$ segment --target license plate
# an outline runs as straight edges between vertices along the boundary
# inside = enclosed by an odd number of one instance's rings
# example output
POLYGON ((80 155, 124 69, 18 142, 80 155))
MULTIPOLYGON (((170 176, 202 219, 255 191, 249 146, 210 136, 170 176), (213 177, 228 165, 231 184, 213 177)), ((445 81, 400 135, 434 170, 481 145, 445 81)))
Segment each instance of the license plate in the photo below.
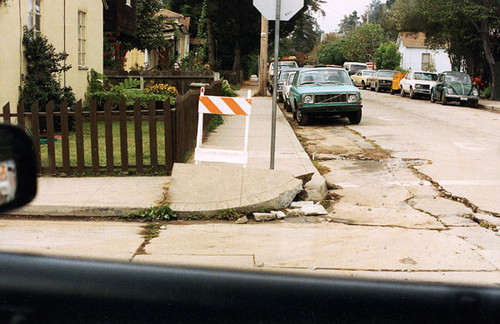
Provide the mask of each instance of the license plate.
POLYGON ((461 97, 460 100, 462 101, 466 101, 469 99, 466 97, 461 97))

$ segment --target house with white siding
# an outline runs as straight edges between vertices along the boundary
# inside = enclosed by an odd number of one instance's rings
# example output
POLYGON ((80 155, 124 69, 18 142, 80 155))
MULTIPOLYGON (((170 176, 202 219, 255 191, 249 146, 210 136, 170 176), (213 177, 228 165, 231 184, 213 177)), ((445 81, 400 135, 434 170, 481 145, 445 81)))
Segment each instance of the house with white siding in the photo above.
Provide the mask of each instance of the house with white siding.
POLYGON ((72 66, 71 70, 61 73, 61 86, 71 86, 77 99, 83 98, 87 85, 87 74, 92 68, 102 73, 103 67, 103 0, 14 0, 0 3, 0 107, 9 102, 15 112, 20 95, 20 90, 24 85, 27 63, 24 56, 22 43, 23 33, 23 26, 27 26, 44 35, 55 48, 57 52, 65 52, 69 54, 65 63, 72 66))
POLYGON ((404 69, 414 71, 430 71, 437 72, 448 71, 452 69, 451 62, 445 47, 436 49, 432 49, 428 46, 426 46, 425 41, 426 37, 424 33, 419 33, 403 32, 398 35, 397 44, 398 50, 401 54, 401 67, 404 69))

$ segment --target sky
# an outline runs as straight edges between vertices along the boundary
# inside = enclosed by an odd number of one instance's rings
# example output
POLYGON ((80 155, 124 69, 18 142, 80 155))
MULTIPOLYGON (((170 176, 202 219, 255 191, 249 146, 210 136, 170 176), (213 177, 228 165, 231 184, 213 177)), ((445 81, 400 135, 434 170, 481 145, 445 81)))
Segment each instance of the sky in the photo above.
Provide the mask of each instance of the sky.
MULTIPOLYGON (((367 7, 372 1, 370 0, 326 0, 326 2, 320 5, 325 12, 325 17, 318 17, 318 24, 320 25, 320 29, 326 33, 335 31, 338 29, 338 25, 345 15, 350 15, 355 9, 358 13, 358 16, 360 16, 365 12, 367 7)), ((386 1, 380 1, 384 3, 386 1)))

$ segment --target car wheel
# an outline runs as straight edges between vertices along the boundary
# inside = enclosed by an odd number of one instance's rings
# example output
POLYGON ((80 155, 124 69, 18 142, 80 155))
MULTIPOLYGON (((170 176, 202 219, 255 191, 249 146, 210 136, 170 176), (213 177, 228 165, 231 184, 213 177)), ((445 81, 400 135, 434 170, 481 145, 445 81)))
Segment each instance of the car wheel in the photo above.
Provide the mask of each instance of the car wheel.
POLYGON ((358 111, 349 113, 347 117, 348 117, 350 124, 356 125, 359 124, 362 118, 362 111, 360 108, 358 111))
POLYGON ((410 93, 409 95, 410 99, 415 99, 416 96, 414 91, 412 87, 410 87, 410 93))
POLYGON ((444 89, 441 96, 441 101, 442 105, 447 105, 447 100, 444 89))
POLYGON ((473 100, 471 105, 473 108, 477 108, 478 106, 478 100, 473 100))
POLYGON ((309 115, 306 113, 300 110, 299 109, 296 113, 296 118, 299 125, 304 126, 308 124, 309 119, 309 115))
POLYGON ((288 100, 285 100, 284 104, 285 108, 286 111, 289 112, 291 111, 291 106, 288 100))
POLYGON ((363 90, 366 89, 366 86, 364 81, 362 81, 362 88, 363 90))
POLYGON ((401 97, 405 97, 406 96, 406 92, 405 92, 403 87, 400 87, 400 93, 401 97))
MULTIPOLYGON (((293 107, 291 107, 293 118, 293 119, 297 120, 297 108, 293 109, 293 107)), ((295 100, 294 104, 295 102, 295 107, 297 107, 297 103, 295 100)))

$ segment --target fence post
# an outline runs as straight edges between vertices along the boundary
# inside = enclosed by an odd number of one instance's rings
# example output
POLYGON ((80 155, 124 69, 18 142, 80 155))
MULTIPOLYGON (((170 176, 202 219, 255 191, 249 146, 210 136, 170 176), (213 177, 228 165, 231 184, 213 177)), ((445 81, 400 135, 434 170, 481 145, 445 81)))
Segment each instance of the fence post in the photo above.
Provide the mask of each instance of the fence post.
POLYGON ((111 175, 114 173, 114 167, 113 144, 113 137, 112 124, 111 105, 111 101, 107 100, 104 106, 105 117, 104 121, 105 131, 106 157, 106 165, 107 173, 111 175))
POLYGON ((142 108, 139 100, 137 100, 134 105, 134 118, 135 140, 136 162, 136 172, 140 175, 143 171, 143 154, 142 131, 142 121, 141 110, 142 108))
POLYGON ((46 105, 46 120, 47 136, 47 140, 48 166, 48 173, 51 175, 55 175, 56 171, 55 170, 56 166, 55 159, 54 126, 54 113, 53 115, 54 107, 54 102, 52 101, 46 105))
POLYGON ((90 108, 90 126, 91 144, 92 166, 92 170, 94 174, 99 174, 99 159, 98 134, 97 111, 97 106, 96 101, 92 101, 90 108))
POLYGON ((24 106, 24 102, 20 102, 18 105, 17 112, 18 125, 24 129, 26 131, 25 112, 24 106))
POLYGON ((172 122, 172 116, 170 102, 170 98, 163 102, 163 112, 164 134, 165 156, 165 164, 167 173, 170 174, 173 166, 173 140, 172 135, 173 131, 172 122))
POLYGON ((119 112, 120 134, 120 142, 121 164, 121 169, 123 173, 127 173, 129 165, 128 156, 128 142, 127 127, 126 104, 124 99, 119 102, 119 112))
POLYGON ((80 100, 76 103, 75 110, 75 124, 76 146, 77 167, 77 171, 80 175, 84 173, 85 164, 84 155, 84 148, 83 127, 82 104, 82 100, 80 100))
POLYGON ((3 110, 3 122, 7 124, 9 124, 11 123, 10 114, 10 102, 8 102, 8 103, 4 105, 3 110))
POLYGON ((158 146, 157 137, 157 132, 156 109, 156 101, 150 100, 148 107, 149 131, 150 156, 151 166, 151 172, 157 173, 158 169, 158 151, 157 144, 158 146))
POLYGON ((37 159, 37 174, 41 174, 42 169, 41 162, 40 137, 39 122, 39 106, 38 102, 36 102, 31 106, 32 120, 32 128, 33 140, 35 155, 37 159))
POLYGON ((61 106, 60 110, 61 116, 61 127, 62 149, 62 155, 63 171, 66 175, 70 173, 70 163, 69 140, 69 128, 68 111, 67 100, 61 106))

